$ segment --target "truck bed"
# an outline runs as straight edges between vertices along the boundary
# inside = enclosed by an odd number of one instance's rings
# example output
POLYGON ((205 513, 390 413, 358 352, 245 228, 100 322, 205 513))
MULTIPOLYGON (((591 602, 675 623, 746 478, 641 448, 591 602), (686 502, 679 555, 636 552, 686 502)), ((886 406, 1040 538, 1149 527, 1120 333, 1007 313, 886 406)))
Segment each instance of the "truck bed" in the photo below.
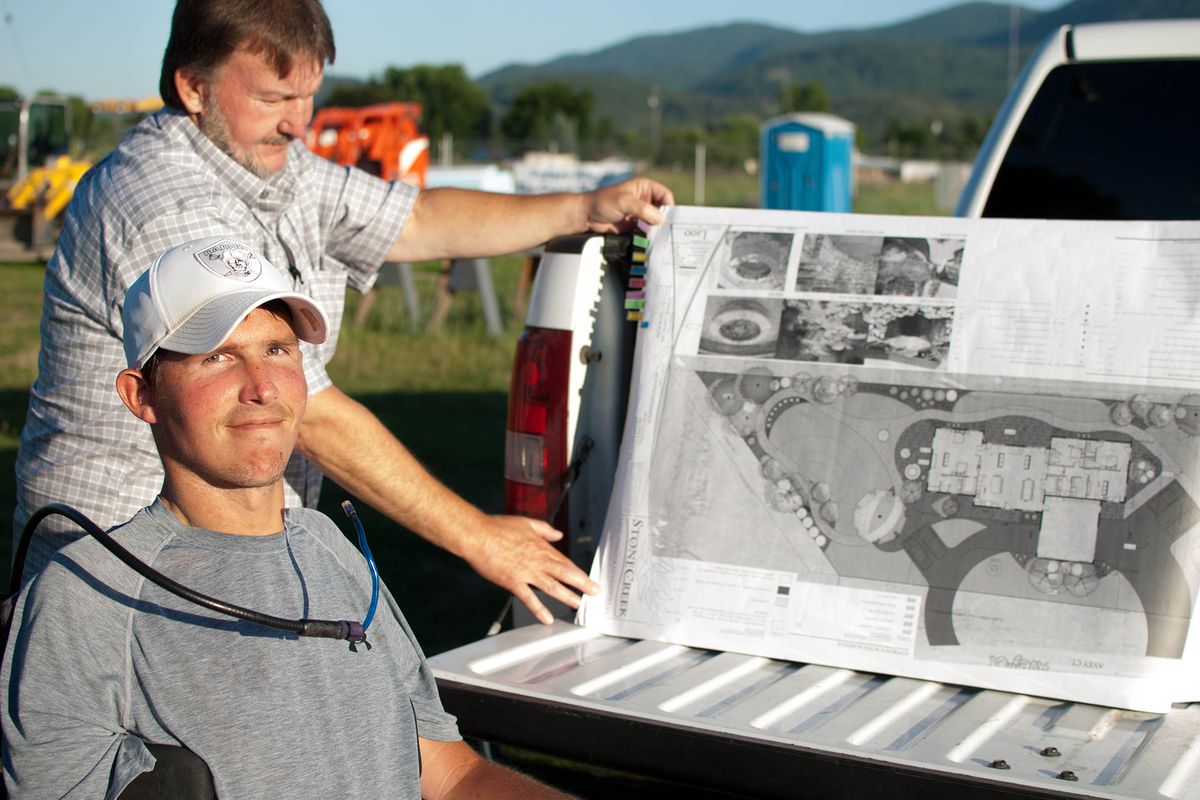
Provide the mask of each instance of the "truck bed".
POLYGON ((1200 798, 1195 776, 1200 758, 1200 703, 1179 707, 1164 715, 1147 714, 647 641, 613 637, 561 621, 514 629, 430 658, 447 709, 458 716, 465 736, 544 751, 553 742, 553 754, 596 765, 757 797, 937 797, 1008 798, 1017 797, 1200 798))

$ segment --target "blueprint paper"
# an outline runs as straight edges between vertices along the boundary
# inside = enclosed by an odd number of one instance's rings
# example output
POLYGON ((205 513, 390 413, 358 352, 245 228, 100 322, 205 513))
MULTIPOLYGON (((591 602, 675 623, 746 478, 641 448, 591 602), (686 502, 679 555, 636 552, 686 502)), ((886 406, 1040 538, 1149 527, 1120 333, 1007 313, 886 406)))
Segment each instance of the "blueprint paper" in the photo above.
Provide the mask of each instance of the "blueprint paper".
POLYGON ((1193 222, 1065 222, 899 217, 677 207, 652 234, 629 412, 612 502, 592 573, 605 592, 583 604, 577 621, 606 633, 1149 711, 1200 698, 1194 607, 1200 580, 1200 226, 1193 222))

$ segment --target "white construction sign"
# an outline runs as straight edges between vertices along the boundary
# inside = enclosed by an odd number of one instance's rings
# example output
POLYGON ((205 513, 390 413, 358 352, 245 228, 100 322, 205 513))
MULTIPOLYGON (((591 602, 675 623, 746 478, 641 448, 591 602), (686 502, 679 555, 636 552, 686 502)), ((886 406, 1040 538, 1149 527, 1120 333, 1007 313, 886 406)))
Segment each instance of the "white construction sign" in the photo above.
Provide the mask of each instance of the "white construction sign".
POLYGON ((1065 222, 896 217, 678 207, 652 233, 632 392, 617 481, 593 575, 606 592, 585 602, 578 622, 614 634, 1149 711, 1165 711, 1173 702, 1200 699, 1196 606, 1200 569, 1200 222, 1065 222))

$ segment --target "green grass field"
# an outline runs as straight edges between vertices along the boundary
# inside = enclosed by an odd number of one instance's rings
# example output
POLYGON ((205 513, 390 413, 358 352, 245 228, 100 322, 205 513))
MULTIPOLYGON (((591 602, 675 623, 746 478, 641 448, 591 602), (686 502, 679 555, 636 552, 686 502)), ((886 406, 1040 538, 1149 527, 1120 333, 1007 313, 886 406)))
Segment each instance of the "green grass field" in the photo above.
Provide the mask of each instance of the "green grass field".
MULTIPOLYGON (((329 369, 336 384, 369 407, 442 481, 486 511, 501 511, 504 429, 509 377, 514 346, 523 322, 515 312, 515 293, 523 258, 512 256, 491 260, 504 326, 501 336, 488 337, 477 293, 458 294, 439 334, 414 333, 399 286, 378 287, 373 307, 359 328, 352 323, 361 297, 350 291, 337 355, 329 369)), ((404 532, 360 503, 356 503, 383 577, 397 597, 428 653, 436 653, 481 637, 503 606, 504 593, 477 577, 464 563, 404 532)), ((42 275, 41 264, 0 264, 0 443, 0 519, 11 520, 15 492, 13 466, 30 387, 36 375, 42 275)), ((862 210, 878 213, 933 213, 932 189, 927 186, 861 187, 857 201, 862 210)), ((709 178, 707 192, 710 206, 718 196, 731 206, 738 197, 754 199, 755 178, 709 178)), ((419 331, 433 309, 437 264, 417 265, 421 316, 419 331)), ((325 483, 321 507, 347 531, 351 530, 337 506, 348 495, 333 483, 325 483)), ((671 184, 680 203, 690 203, 690 174, 685 185, 671 184)), ((8 564, 9 537, 0 537, 0 554, 8 564)))
MULTIPOLYGON (((902 184, 898 182, 861 182, 853 198, 853 210, 857 213, 913 215, 944 215, 936 206, 933 184, 902 184)), ((760 193, 760 177, 739 173, 709 174, 705 179, 704 206, 758 208, 760 193)), ((645 173, 671 188, 679 205, 695 205, 695 180, 692 171, 658 168, 645 173)))

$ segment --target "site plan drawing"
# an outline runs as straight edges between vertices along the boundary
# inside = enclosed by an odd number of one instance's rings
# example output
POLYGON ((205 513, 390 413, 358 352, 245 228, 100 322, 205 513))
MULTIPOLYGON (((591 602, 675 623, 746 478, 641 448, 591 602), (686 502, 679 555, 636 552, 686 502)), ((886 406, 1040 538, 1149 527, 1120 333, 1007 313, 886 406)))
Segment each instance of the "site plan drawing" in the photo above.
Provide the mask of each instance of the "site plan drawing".
POLYGON ((892 217, 678 207, 653 231, 630 404, 617 481, 593 572, 605 593, 585 601, 578 623, 618 635, 1151 711, 1200 698, 1195 605, 1200 585, 1200 224, 1194 223, 1103 223, 892 217))

